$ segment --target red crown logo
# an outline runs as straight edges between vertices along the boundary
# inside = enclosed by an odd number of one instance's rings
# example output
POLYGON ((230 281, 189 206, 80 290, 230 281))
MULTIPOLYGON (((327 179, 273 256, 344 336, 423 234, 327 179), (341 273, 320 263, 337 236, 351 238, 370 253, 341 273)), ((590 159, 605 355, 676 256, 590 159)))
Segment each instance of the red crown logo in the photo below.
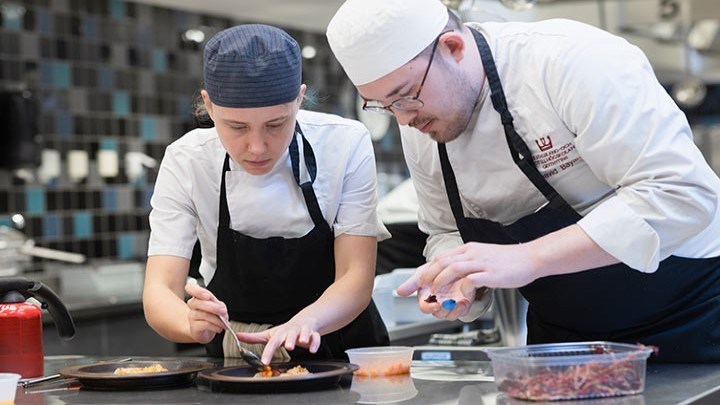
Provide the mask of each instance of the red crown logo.
POLYGON ((548 136, 539 138, 535 140, 536 145, 539 147, 540 151, 546 151, 550 149, 552 149, 553 145, 552 141, 549 135, 548 136))

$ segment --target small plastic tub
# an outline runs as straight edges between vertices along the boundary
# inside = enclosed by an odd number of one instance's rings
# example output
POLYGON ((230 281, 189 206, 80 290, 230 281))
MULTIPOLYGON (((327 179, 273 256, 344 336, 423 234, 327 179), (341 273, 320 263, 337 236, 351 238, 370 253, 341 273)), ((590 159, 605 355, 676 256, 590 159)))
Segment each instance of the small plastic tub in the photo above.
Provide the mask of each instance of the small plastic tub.
POLYGON ((598 341, 594 342, 560 343, 489 349, 487 353, 491 360, 496 385, 500 391, 513 398, 538 401, 596 398, 638 394, 644 391, 647 359, 654 349, 647 346, 598 341))
POLYGON ((408 400, 413 398, 419 393, 415 387, 412 378, 409 373, 395 376, 383 377, 365 377, 355 376, 352 381, 351 390, 360 394, 360 398, 356 403, 365 404, 372 404, 395 403, 408 400))
POLYGON ((0 404, 13 404, 16 394, 17 389, 17 384, 22 375, 14 373, 0 373, 0 404))
POLYGON ((410 372, 410 365, 412 360, 413 348, 402 346, 383 346, 379 347, 358 348, 346 350, 350 362, 359 366, 359 369, 354 374, 362 377, 368 377, 389 376, 407 374, 410 372))

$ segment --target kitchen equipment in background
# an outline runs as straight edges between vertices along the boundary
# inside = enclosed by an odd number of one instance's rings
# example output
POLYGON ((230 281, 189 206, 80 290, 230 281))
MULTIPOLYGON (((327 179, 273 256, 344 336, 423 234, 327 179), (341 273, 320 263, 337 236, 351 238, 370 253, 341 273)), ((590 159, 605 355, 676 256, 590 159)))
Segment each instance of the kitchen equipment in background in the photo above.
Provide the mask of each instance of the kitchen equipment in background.
POLYGON ((0 120, 3 124, 2 133, 0 137, 0 169, 14 169, 36 167, 40 164, 40 142, 37 125, 38 114, 36 101, 32 91, 20 90, 6 90, 0 91, 0 120))
POLYGON ((111 178, 116 177, 119 173, 119 160, 117 151, 113 149, 101 149, 97 151, 97 167, 98 173, 101 177, 106 178, 111 178))
POLYGON ((59 266, 53 270, 59 275, 60 290, 65 299, 72 300, 80 300, 97 299, 108 300, 112 302, 123 301, 136 301, 141 299, 144 279, 144 263, 130 261, 126 262, 94 260, 83 266, 64 265, 59 266))
POLYGON ((526 344, 527 338, 527 328, 526 319, 528 303, 517 289, 493 289, 493 305, 495 312, 495 322, 500 332, 500 336, 504 346, 517 346, 526 344))
POLYGON ((43 149, 41 153, 41 165, 38 170, 37 177, 41 184, 48 184, 61 176, 61 156, 59 150, 49 149, 43 149))
POLYGON ((77 183, 88 177, 89 172, 89 159, 88 152, 83 150, 70 150, 67 155, 67 161, 68 165, 67 168, 70 180, 77 183))
POLYGON ((0 226, 0 276, 13 276, 22 272, 22 266, 29 261, 32 256, 73 263, 81 263, 85 262, 85 256, 81 254, 67 252, 35 246, 35 242, 20 231, 6 226, 0 226))
POLYGON ((386 326, 394 326, 398 324, 427 321, 430 322, 436 320, 431 314, 426 314, 420 311, 417 300, 416 294, 406 297, 400 297, 395 293, 395 289, 412 275, 416 269, 414 268, 404 268, 400 269, 396 269, 389 273, 376 276, 373 292, 373 299, 386 326))
POLYGON ((36 305, 24 302, 29 298, 34 298, 40 302, 43 308, 48 310, 55 324, 60 336, 65 339, 71 339, 75 333, 74 323, 66 307, 55 293, 42 283, 19 277, 0 277, 0 371, 17 373, 25 378, 41 376, 44 372, 44 359, 43 350, 41 309, 36 305))
POLYGON ((141 152, 129 152, 125 154, 125 173, 129 181, 133 182, 142 177, 145 172, 145 168, 155 168, 157 165, 157 161, 153 158, 141 152))

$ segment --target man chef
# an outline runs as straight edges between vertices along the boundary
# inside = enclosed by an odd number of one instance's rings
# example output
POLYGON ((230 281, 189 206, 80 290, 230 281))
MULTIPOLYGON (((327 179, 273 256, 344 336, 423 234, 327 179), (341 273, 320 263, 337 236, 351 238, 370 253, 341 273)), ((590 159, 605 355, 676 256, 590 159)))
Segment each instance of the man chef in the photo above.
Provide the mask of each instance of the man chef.
POLYGON ((405 296, 417 290, 420 309, 448 319, 472 320, 489 306, 488 288, 519 288, 528 302, 528 343, 600 340, 640 343, 659 346, 658 360, 673 362, 720 361, 720 181, 694 144, 688 121, 657 80, 644 53, 623 39, 579 22, 557 19, 531 23, 463 23, 437 0, 348 0, 341 6, 326 30, 332 51, 365 101, 364 109, 394 115, 400 125, 404 155, 420 202, 419 226, 430 235, 424 252, 429 261, 396 291, 405 296), (453 310, 444 309, 441 304, 447 298, 457 301, 453 310), (438 297, 437 303, 424 301, 432 294, 438 297))

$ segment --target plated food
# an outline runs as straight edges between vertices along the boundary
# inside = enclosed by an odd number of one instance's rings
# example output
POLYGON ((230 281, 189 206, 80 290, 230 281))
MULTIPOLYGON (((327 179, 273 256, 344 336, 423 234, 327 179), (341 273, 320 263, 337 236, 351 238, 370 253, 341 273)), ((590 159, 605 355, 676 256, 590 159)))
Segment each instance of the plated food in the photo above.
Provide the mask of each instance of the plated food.
POLYGON ((117 375, 139 374, 148 373, 152 373, 165 372, 170 371, 164 367, 160 364, 154 364, 144 367, 122 367, 114 369, 114 374, 117 375))
POLYGON ((256 376, 258 370, 251 366, 242 366, 222 367, 200 371, 195 382, 200 390, 215 392, 268 393, 310 391, 334 387, 339 383, 340 379, 349 376, 358 369, 358 365, 341 362, 323 361, 302 361, 304 362, 274 363, 269 365, 273 371, 283 372, 282 376, 268 377, 256 376))
POLYGON ((311 373, 304 366, 298 365, 287 370, 283 372, 278 369, 272 369, 268 364, 264 371, 258 372, 253 376, 256 378, 283 377, 289 377, 293 376, 306 375, 311 373))

